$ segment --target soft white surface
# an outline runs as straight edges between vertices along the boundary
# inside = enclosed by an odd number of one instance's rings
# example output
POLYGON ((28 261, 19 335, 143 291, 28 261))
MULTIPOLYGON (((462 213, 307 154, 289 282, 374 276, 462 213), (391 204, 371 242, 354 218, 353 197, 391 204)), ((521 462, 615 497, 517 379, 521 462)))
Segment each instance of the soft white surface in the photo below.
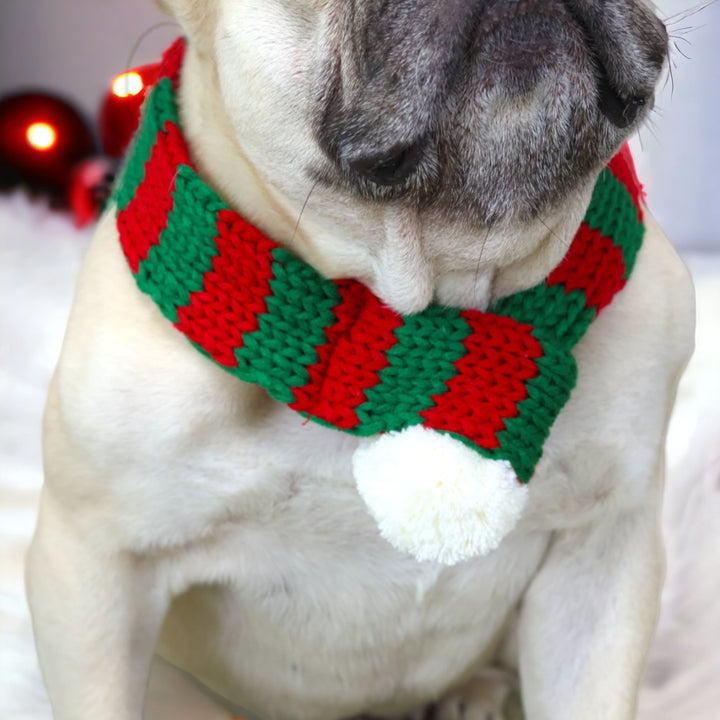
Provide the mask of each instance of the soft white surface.
MULTIPOLYGON (((50 713, 35 655, 22 580, 23 558, 34 527, 37 498, 42 479, 39 436, 44 395, 59 348, 74 281, 90 232, 78 232, 68 219, 18 195, 0 197, 0 720, 50 720, 50 713)), ((649 660, 649 667, 641 697, 639 720, 717 720, 720 703, 720 601, 720 360, 720 254, 689 258, 698 288, 698 328, 696 353, 681 384, 669 440, 669 474, 664 522, 669 559, 668 574, 658 635, 649 660)), ((159 667, 153 693, 153 720, 167 715, 175 720, 226 720, 229 716, 196 694, 190 685, 164 667, 159 667)))

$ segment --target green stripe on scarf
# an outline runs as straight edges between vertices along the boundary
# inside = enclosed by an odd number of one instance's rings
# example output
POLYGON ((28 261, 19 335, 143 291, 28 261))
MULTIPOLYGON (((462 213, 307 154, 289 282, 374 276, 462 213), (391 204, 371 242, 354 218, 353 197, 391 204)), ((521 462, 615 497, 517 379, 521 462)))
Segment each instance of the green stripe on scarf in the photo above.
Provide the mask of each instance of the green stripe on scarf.
POLYGON ((267 312, 258 317, 258 330, 244 337, 244 346, 235 352, 239 365, 235 372, 241 379, 261 384, 273 397, 288 404, 295 400, 291 389, 305 385, 311 380, 307 368, 318 361, 317 348, 327 341, 325 330, 334 324, 336 318, 333 309, 342 299, 333 282, 318 282, 318 274, 314 269, 282 249, 272 251, 274 278, 270 281, 271 295, 266 299, 267 312))
POLYGON ((218 233, 216 213, 227 207, 213 190, 203 182, 189 166, 183 165, 178 167, 174 199, 192 197, 211 212, 194 214, 189 218, 186 207, 179 211, 175 206, 169 214, 166 229, 160 234, 160 244, 151 246, 147 259, 141 262, 137 280, 140 289, 152 296, 166 317, 173 322, 177 322, 177 308, 189 305, 190 295, 203 289, 204 274, 212 270, 212 260, 219 253, 214 239, 218 233))
POLYGON ((433 406, 432 396, 441 394, 447 390, 445 383, 457 375, 456 362, 466 354, 466 349, 462 343, 473 331, 457 309, 432 306, 419 315, 405 316, 403 325, 395 331, 397 343, 386 352, 388 366, 378 373, 379 384, 365 391, 366 401, 356 411, 362 425, 367 425, 363 434, 373 434, 387 430, 422 423, 422 418, 419 413, 433 406), (428 336, 444 338, 446 343, 440 349, 428 353, 428 336))
POLYGON ((548 340, 553 343, 558 343, 569 351, 582 337, 596 315, 596 310, 592 307, 586 307, 586 296, 582 290, 574 290, 568 293, 562 284, 549 286, 544 282, 536 286, 501 299, 492 310, 498 314, 514 318, 519 322, 532 325, 534 329, 534 335, 544 343, 548 340))
POLYGON ((598 230, 605 238, 611 238, 614 244, 621 249, 626 267, 625 279, 630 277, 644 233, 644 227, 638 217, 638 212, 626 188, 612 173, 609 169, 605 168, 601 173, 594 189, 591 203, 585 217, 585 222, 592 228, 598 230))
POLYGON ((542 338, 542 334, 534 331, 533 335, 543 343, 544 355, 535 360, 539 371, 537 376, 525 381, 528 397, 518 404, 518 415, 505 420, 505 428, 496 434, 501 447, 497 451, 482 453, 487 456, 496 459, 511 457, 514 470, 521 481, 527 483, 531 478, 537 463, 542 455, 545 441, 557 414, 554 404, 559 402, 563 404, 568 400, 577 378, 577 365, 573 355, 542 338))

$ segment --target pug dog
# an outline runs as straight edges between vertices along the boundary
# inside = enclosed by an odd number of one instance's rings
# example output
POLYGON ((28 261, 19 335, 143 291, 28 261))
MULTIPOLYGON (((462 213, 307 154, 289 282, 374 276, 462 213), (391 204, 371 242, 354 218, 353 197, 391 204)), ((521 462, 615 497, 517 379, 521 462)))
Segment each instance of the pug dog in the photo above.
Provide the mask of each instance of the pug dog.
MULTIPOLYGON (((157 652, 237 713, 264 720, 336 720, 353 717, 499 718, 516 682, 526 720, 630 720, 656 618, 664 568, 658 518, 663 481, 663 444, 676 386, 693 344, 693 292, 686 269, 647 211, 645 237, 630 280, 573 349, 578 368, 577 385, 552 427, 532 480, 524 514, 495 550, 453 565, 415 559, 384 540, 353 484, 351 458, 359 439, 302 418, 258 386, 235 378, 197 352, 138 288, 120 247, 115 208, 102 217, 81 273, 59 363, 50 387, 44 426, 45 479, 37 528, 27 562, 27 583, 38 653, 56 720, 141 720, 152 659, 157 652)), ((543 280, 564 259, 602 168, 648 115, 667 52, 666 29, 643 0, 160 0, 182 26, 187 42, 177 90, 180 122, 198 175, 251 224, 328 279, 352 278, 363 283, 387 307, 407 317, 433 304, 482 310, 543 280)))

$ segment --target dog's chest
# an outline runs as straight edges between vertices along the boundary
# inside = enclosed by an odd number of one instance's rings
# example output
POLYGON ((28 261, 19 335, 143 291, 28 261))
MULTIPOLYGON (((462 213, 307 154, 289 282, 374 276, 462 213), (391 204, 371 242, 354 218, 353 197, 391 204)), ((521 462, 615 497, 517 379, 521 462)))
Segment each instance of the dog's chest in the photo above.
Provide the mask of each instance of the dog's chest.
MULTIPOLYGON (((303 718, 346 717, 369 707, 394 711, 422 703, 454 682, 488 651, 540 563, 546 540, 543 534, 518 533, 491 556, 451 568, 420 562, 393 549, 382 537, 357 492, 352 479, 350 458, 357 441, 349 436, 311 423, 229 378, 211 371, 201 380, 193 376, 194 355, 185 356, 184 389, 175 386, 165 397, 163 414, 135 412, 134 431, 156 440, 136 455, 144 468, 144 482, 135 484, 133 511, 122 521, 126 526, 137 522, 132 536, 152 544, 173 542, 157 559, 158 577, 183 594, 170 611, 160 646, 161 653, 237 704, 260 715, 303 718), (183 408, 194 408, 183 424, 156 426, 163 416, 177 417, 183 408), (161 521, 157 507, 164 502, 161 521)), ((127 490, 130 476, 119 483, 127 490)), ((206 363, 196 365, 205 374, 206 363)))
MULTIPOLYGON (((488 652, 539 564, 546 544, 543 536, 520 533, 493 556, 451 568, 416 561, 396 551, 381 538, 349 479, 311 474, 301 467, 297 472, 289 468, 274 476, 275 492, 253 502, 254 509, 218 525, 211 540, 167 567, 199 583, 170 610, 160 652, 231 700, 258 715, 304 718, 345 717, 370 708, 394 713, 419 704, 453 684, 488 652)), ((319 471, 334 453, 344 453, 326 445, 316 458, 319 471)))

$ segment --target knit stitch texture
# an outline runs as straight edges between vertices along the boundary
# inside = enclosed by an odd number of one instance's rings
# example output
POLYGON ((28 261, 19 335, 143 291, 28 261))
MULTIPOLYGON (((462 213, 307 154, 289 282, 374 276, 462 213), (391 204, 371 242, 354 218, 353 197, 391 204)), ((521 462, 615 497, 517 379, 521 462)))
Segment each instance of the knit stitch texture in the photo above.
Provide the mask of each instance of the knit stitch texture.
POLYGON ((420 424, 450 434, 488 458, 508 460, 522 483, 530 480, 551 427, 575 385, 577 370, 572 350, 597 315, 626 284, 644 235, 640 188, 627 147, 623 147, 599 176, 588 211, 563 261, 544 282, 501 300, 488 313, 433 305, 416 315, 399 316, 356 280, 328 280, 249 224, 197 175, 179 125, 175 98, 185 44, 180 40, 165 53, 159 80, 146 102, 142 121, 114 195, 121 246, 140 289, 152 297, 164 315, 196 348, 242 381, 260 384, 273 397, 311 420, 363 437, 420 424))

